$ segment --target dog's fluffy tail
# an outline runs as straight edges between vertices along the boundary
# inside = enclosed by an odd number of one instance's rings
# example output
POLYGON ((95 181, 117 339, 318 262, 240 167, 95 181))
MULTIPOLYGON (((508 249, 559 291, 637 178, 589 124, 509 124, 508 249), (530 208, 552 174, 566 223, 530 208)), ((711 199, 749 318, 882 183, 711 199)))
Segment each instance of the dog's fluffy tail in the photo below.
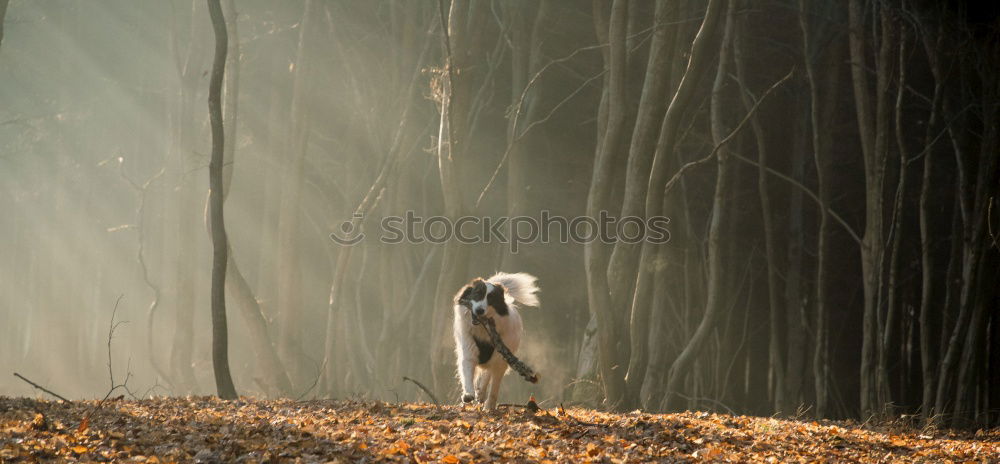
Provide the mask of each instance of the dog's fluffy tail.
POLYGON ((506 293, 515 301, 521 304, 535 307, 539 306, 539 301, 536 294, 539 290, 536 284, 537 278, 531 274, 523 273, 509 273, 499 272, 488 279, 489 282, 502 285, 506 289, 506 293))

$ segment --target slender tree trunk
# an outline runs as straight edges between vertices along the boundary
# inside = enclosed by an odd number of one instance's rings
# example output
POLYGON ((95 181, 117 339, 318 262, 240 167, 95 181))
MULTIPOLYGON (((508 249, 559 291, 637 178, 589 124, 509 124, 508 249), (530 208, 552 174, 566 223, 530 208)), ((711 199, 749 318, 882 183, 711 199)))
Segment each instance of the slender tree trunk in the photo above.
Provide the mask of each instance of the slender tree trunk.
POLYGON ((1000 82, 993 74, 997 60, 987 60, 988 66, 981 68, 983 134, 980 142, 976 180, 974 186, 968 247, 968 281, 962 281, 962 305, 968 306, 969 322, 964 334, 958 366, 954 411, 955 421, 953 425, 966 426, 973 424, 981 409, 975 405, 975 393, 984 377, 982 368, 987 334, 987 300, 991 294, 986 291, 987 282, 996 282, 996 269, 986 265, 992 261, 985 253, 991 243, 986 234, 991 204, 997 193, 998 161, 1000 154, 1000 109, 995 103, 1000 96, 1000 82))
POLYGON ((209 108, 212 130, 212 153, 209 167, 211 231, 214 252, 213 257, 211 299, 212 325, 212 353, 215 378, 219 397, 223 399, 237 399, 237 394, 230 374, 228 356, 228 333, 226 316, 225 293, 226 270, 228 259, 228 242, 225 230, 223 210, 223 181, 224 137, 221 96, 228 46, 228 39, 223 11, 219 0, 207 0, 215 34, 215 56, 210 80, 209 99, 209 108))
MULTIPOLYGON (((852 76, 857 117, 862 150, 865 157, 866 179, 870 176, 869 167, 874 156, 874 137, 871 131, 873 124, 868 93, 869 87, 866 65, 864 15, 861 0, 849 0, 849 35, 852 76)), ((877 276, 873 268, 875 255, 871 248, 872 240, 870 231, 873 227, 870 212, 866 222, 864 241, 862 247, 862 275, 864 291, 864 305, 862 327, 862 357, 860 371, 861 416, 870 416, 876 408, 875 382, 873 376, 876 353, 876 343, 872 342, 875 329, 875 280, 877 276)), ((870 210, 871 206, 870 194, 865 196, 870 210)))
MULTIPOLYGON (((758 160, 758 193, 761 209, 764 238, 769 324, 768 355, 770 376, 769 387, 775 411, 781 414, 785 401, 785 368, 784 351, 785 347, 784 312, 779 294, 779 278, 777 273, 778 251, 777 235, 773 224, 769 177, 766 171, 769 155, 765 130, 756 113, 750 121, 755 138, 758 160)), ((739 33, 734 39, 734 53, 738 79, 743 87, 747 85, 746 59, 744 53, 744 45, 747 34, 747 20, 743 19, 740 24, 739 33)), ((744 89, 740 93, 746 111, 750 111, 753 104, 748 89, 744 89)))
MULTIPOLYGON (((491 63, 477 62, 485 53, 482 46, 483 24, 489 15, 483 4, 466 0, 453 0, 446 12, 444 0, 439 0, 439 17, 442 24, 445 65, 440 77, 437 81, 440 113, 437 157, 439 178, 443 196, 445 216, 453 221, 467 213, 470 203, 467 192, 462 183, 464 176, 473 176, 470 149, 477 118, 486 103, 479 97, 489 90, 492 80, 482 74, 490 72, 491 63)), ((452 313, 444 308, 451 308, 454 291, 467 280, 471 247, 456 240, 445 242, 440 272, 435 291, 431 330, 435 335, 431 345, 431 360, 434 388, 442 388, 446 384, 453 385, 453 365, 449 358, 452 340, 447 327, 452 313)))
MULTIPOLYGON (((587 298, 589 317, 578 351, 575 378, 579 381, 572 387, 571 398, 576 401, 588 401, 600 397, 607 398, 605 387, 600 393, 593 394, 589 384, 578 380, 594 380, 603 384, 603 379, 599 377, 601 366, 599 356, 599 342, 596 312, 601 305, 610 305, 610 292, 608 288, 606 272, 608 257, 607 247, 597 241, 591 241, 584 244, 584 269, 587 286, 587 298)), ((601 151, 608 123, 609 89, 609 74, 610 52, 606 46, 600 48, 605 72, 597 111, 595 154, 586 203, 586 214, 591 217, 602 209, 606 209, 611 197, 611 190, 614 186, 612 171, 617 167, 613 157, 601 151)), ((599 43, 608 43, 608 20, 603 10, 604 0, 592 0, 594 31, 599 43)))
MULTIPOLYGON (((942 43, 940 33, 933 40, 926 32, 923 38, 926 51, 934 79, 934 93, 925 133, 923 167, 919 200, 919 216, 921 271, 921 292, 919 313, 918 313, 922 383, 921 413, 925 421, 929 421, 933 414, 936 385, 936 368, 938 361, 938 336, 933 330, 943 322, 943 317, 934 318, 932 306, 935 295, 934 290, 936 282, 932 249, 933 237, 931 227, 931 197, 935 155, 933 148, 938 112, 944 84, 940 81, 939 58, 942 43)), ((946 305, 939 313, 947 313, 946 305)), ((945 286, 951 286, 946 277, 945 286)))
POLYGON ((204 57, 202 43, 203 35, 196 19, 201 13, 199 0, 192 0, 190 11, 190 31, 187 43, 187 50, 182 58, 176 34, 172 43, 180 84, 178 109, 174 116, 174 138, 177 161, 175 218, 177 247, 174 292, 175 324, 170 357, 171 384, 180 389, 175 394, 196 393, 199 389, 193 366, 196 295, 195 279, 201 268, 197 264, 198 241, 196 240, 197 224, 198 187, 192 174, 196 167, 191 158, 196 138, 198 115, 203 113, 197 111, 196 100, 204 57))
POLYGON ((290 106, 288 151, 290 158, 284 163, 283 184, 277 236, 277 302, 280 335, 278 341, 278 351, 286 365, 293 386, 305 381, 307 376, 301 342, 302 318, 301 282, 302 266, 298 240, 301 196, 308 141, 309 121, 305 107, 307 74, 306 42, 314 14, 311 0, 306 0, 303 9, 302 20, 299 25, 299 33, 290 106))
MULTIPOLYGON (((534 138, 524 133, 525 128, 537 119, 537 115, 542 99, 542 83, 531 81, 541 68, 543 36, 550 21, 551 0, 541 0, 538 5, 530 22, 524 16, 521 11, 525 8, 523 4, 513 2, 509 6, 509 27, 511 39, 511 107, 519 114, 508 117, 507 138, 508 151, 507 188, 507 217, 523 215, 529 194, 528 174, 533 167, 529 155, 533 152, 531 142, 534 138)), ((501 269, 517 269, 521 267, 518 263, 519 254, 505 253, 501 262, 501 269)), ((516 231, 510 230, 512 236, 516 231)))
MULTIPOLYGON (((796 410, 802 403, 802 386, 806 372, 806 326, 805 311, 807 298, 804 294, 803 276, 806 272, 803 262, 804 238, 804 195, 801 190, 792 188, 789 201, 788 238, 786 252, 785 312, 784 327, 786 332, 785 381, 785 402, 779 409, 786 414, 796 410)), ((799 115, 794 122, 794 133, 792 143, 794 153, 807 153, 809 140, 808 123, 808 111, 799 100, 794 107, 795 114, 799 115)), ((809 161, 807 157, 802 156, 792 160, 792 178, 801 183, 805 181, 805 170, 809 161)))
POLYGON ((878 364, 878 376, 884 398, 883 403, 889 406, 893 401, 889 370, 889 354, 895 345, 895 331, 900 302, 898 297, 899 273, 899 257, 903 223, 902 216, 907 183, 907 169, 909 161, 903 125, 903 108, 906 80, 905 59, 907 55, 905 34, 901 33, 899 39, 899 62, 897 91, 895 109, 895 128, 899 158, 898 181, 894 201, 890 226, 891 244, 890 248, 889 273, 886 303, 887 309, 881 340, 882 351, 878 364))
MULTIPOLYGON (((951 414, 957 425, 967 425, 973 413, 968 403, 976 384, 964 384, 975 381, 979 346, 982 342, 985 306, 980 297, 980 282, 986 247, 985 234, 987 208, 995 189, 998 149, 998 110, 995 105, 985 103, 982 114, 983 132, 979 140, 978 164, 975 179, 972 179, 973 157, 965 128, 953 129, 949 123, 954 148, 959 179, 956 192, 962 219, 962 238, 958 303, 958 312, 940 367, 935 409, 937 413, 951 414)), ((982 75, 982 102, 993 102, 1000 92, 996 81, 987 74, 982 75)), ((946 95, 942 100, 943 114, 957 118, 946 95)), ((982 70, 995 68, 995 61, 989 60, 982 70)))
MULTIPOLYGON (((288 126, 282 113, 286 108, 284 90, 274 85, 268 98, 268 107, 265 131, 261 138, 262 145, 258 174, 263 178, 262 185, 264 200, 261 206, 261 219, 259 223, 260 243, 271 244, 276 243, 277 229, 281 200, 282 178, 275 173, 280 172, 281 161, 277 155, 283 152, 284 143, 282 130, 288 126)), ((277 246, 264 246, 259 250, 255 267, 255 276, 252 288, 256 289, 256 296, 260 302, 262 311, 270 325, 270 331, 274 334, 277 306, 276 274, 277 246)), ((275 53, 269 58, 267 78, 272 81, 282 74, 280 69, 284 60, 275 53)))
MULTIPOLYGON (((924 155, 923 170, 919 203, 919 212, 921 263, 922 278, 921 283, 921 294, 919 314, 921 366, 923 384, 922 391, 921 412, 925 420, 929 419, 932 413, 934 393, 936 383, 935 379, 937 356, 937 345, 934 341, 936 337, 933 329, 940 324, 940 320, 931 321, 931 306, 934 296, 934 264, 931 246, 933 237, 930 226, 930 197, 934 155, 930 152, 924 155)), ((934 127, 934 113, 929 120, 928 127, 934 127)))
POLYGON ((4 21, 6 14, 9 2, 9 0, 0 0, 0 45, 2 45, 3 36, 4 32, 4 21))
MULTIPOLYGON (((690 58, 676 90, 672 96, 664 114, 654 152, 646 187, 644 191, 645 201, 643 207, 644 217, 649 218, 666 215, 664 198, 670 163, 677 158, 676 145, 682 136, 681 123, 696 93, 698 83, 712 63, 711 48, 714 38, 714 32, 722 14, 722 2, 710 1, 706 8, 705 16, 690 48, 690 58)), ((643 328, 637 335, 636 346, 642 346, 646 341, 646 329, 651 303, 653 276, 662 250, 661 246, 644 241, 639 249, 637 277, 629 277, 627 282, 619 282, 620 290, 634 284, 634 292, 625 294, 626 301, 631 301, 629 314, 634 326, 643 328)), ((626 245, 617 249, 628 253, 630 248, 626 245)), ((637 371, 635 382, 642 382, 637 371)), ((641 352, 639 361, 646 362, 641 352)), ((623 216, 628 208, 623 205, 623 216)), ((668 247, 667 256, 673 254, 668 247)), ((631 262, 633 258, 627 258, 624 262, 631 262)), ((630 335, 626 332, 624 336, 628 339, 630 335)), ((618 280, 624 277, 619 273, 618 280)), ((613 271, 617 265, 612 264, 613 271)))
MULTIPOLYGON (((717 0, 710 0, 706 8, 705 16, 691 46, 689 59, 685 70, 664 114, 655 149, 645 192, 644 213, 647 218, 663 215, 663 201, 664 189, 668 179, 668 168, 674 154, 675 145, 680 137, 682 118, 695 94, 699 80, 711 64, 711 46, 714 32, 722 14, 723 4, 717 0)), ((643 274, 651 273, 655 270, 654 261, 658 255, 657 247, 645 241, 640 249, 638 273, 643 274)), ((648 311, 650 292, 647 283, 650 276, 646 275, 642 279, 643 286, 637 289, 637 298, 632 302, 632 307, 644 311, 648 311)), ((677 393, 670 386, 679 387, 683 379, 679 377, 675 379, 673 366, 668 375, 667 392, 664 400, 668 405, 673 402, 672 394, 677 393)), ((690 351, 681 366, 686 371, 694 360, 690 351)), ((677 365, 676 359, 673 365, 677 365)))
POLYGON ((891 55, 894 42, 894 21, 883 6, 878 9, 881 34, 880 45, 876 60, 875 114, 872 113, 866 54, 866 39, 863 8, 860 0, 849 0, 849 38, 852 76, 858 125, 864 159, 866 212, 865 217, 865 227, 861 252, 864 304, 862 324, 862 355, 860 371, 861 414, 866 417, 881 414, 884 397, 877 374, 878 357, 882 354, 880 344, 880 284, 883 269, 881 263, 884 250, 883 221, 883 193, 885 162, 888 151, 889 112, 888 93, 890 87, 891 55))
MULTIPOLYGON (((612 5, 608 29, 609 51, 605 65, 608 74, 605 81, 605 90, 607 97, 607 122, 595 160, 588 199, 587 214, 596 218, 608 203, 614 178, 615 151, 622 145, 626 114, 626 62, 627 0, 615 0, 612 5)), ((585 258, 588 283, 588 299, 590 310, 597 322, 597 340, 599 369, 604 387, 607 407, 618 408, 622 403, 625 392, 623 360, 619 346, 620 318, 612 309, 611 291, 606 276, 608 259, 606 246, 598 240, 585 243, 585 258)))
MULTIPOLYGON (((227 241, 227 258, 225 287, 230 297, 234 299, 250 333, 249 339, 262 380, 261 382, 271 394, 291 394, 291 384, 283 365, 278 357, 267 328, 268 323, 257 298, 242 273, 236 262, 231 243, 227 241)), ((223 203, 228 198, 235 161, 235 137, 238 119, 239 48, 235 4, 234 0, 227 0, 225 5, 226 25, 232 40, 228 40, 227 63, 228 71, 225 75, 223 118, 225 136, 222 175, 223 203)), ((210 195, 206 207, 205 221, 210 238, 212 238, 210 195)))
MULTIPOLYGON (((675 15, 670 12, 676 7, 663 0, 656 2, 654 19, 655 27, 635 123, 629 147, 629 155, 621 217, 640 216, 647 191, 649 174, 661 121, 667 109, 667 94, 669 90, 670 61, 674 51, 673 40, 677 37, 673 30, 665 26, 675 15)), ((648 349, 650 312, 654 310, 651 298, 626 298, 634 284, 637 292, 649 292, 654 284, 652 272, 640 273, 643 280, 640 286, 635 278, 638 253, 643 245, 620 242, 615 244, 608 270, 608 278, 611 288, 614 307, 623 310, 630 307, 629 329, 630 343, 626 387, 625 406, 629 409, 639 406, 640 391, 646 376, 648 349)))
MULTIPOLYGON (((734 180, 728 149, 723 147, 717 150, 717 163, 718 169, 708 236, 707 298, 702 319, 694 333, 680 354, 671 366, 667 385, 668 407, 675 407, 679 400, 670 398, 679 396, 683 382, 712 331, 725 306, 724 290, 722 244, 721 232, 728 221, 726 203, 734 180)), ((718 147, 722 144, 727 125, 722 121, 723 113, 722 93, 724 83, 728 78, 727 69, 731 56, 734 2, 730 2, 727 8, 718 68, 712 90, 711 115, 711 123, 713 143, 718 147)))
POLYGON ((810 93, 810 113, 812 148, 817 180, 818 199, 821 204, 817 234, 817 244, 815 290, 815 321, 813 329, 813 369, 816 403, 815 416, 826 417, 828 407, 828 389, 829 374, 826 296, 829 238, 829 225, 827 208, 830 198, 828 177, 830 160, 828 149, 830 145, 830 128, 836 101, 835 97, 838 84, 836 65, 839 49, 829 50, 834 45, 828 45, 825 50, 815 46, 825 39, 817 34, 810 19, 814 14, 806 6, 812 2, 800 0, 799 22, 803 35, 803 49, 807 81, 810 93), (822 79, 817 68, 817 63, 822 64, 824 68, 834 70, 822 79), (825 55, 831 58, 820 59, 825 55))
POLYGON ((661 283, 654 287, 648 324, 648 342, 643 349, 649 351, 647 365, 644 378, 640 392, 640 400, 637 406, 647 409, 655 408, 656 400, 655 396, 663 387, 663 379, 665 375, 668 361, 674 353, 669 348, 668 337, 669 313, 678 313, 675 302, 669 301, 669 295, 677 286, 662 284, 669 281, 668 275, 671 270, 680 268, 679 262, 672 267, 662 267, 657 269, 652 277, 654 282, 661 283))

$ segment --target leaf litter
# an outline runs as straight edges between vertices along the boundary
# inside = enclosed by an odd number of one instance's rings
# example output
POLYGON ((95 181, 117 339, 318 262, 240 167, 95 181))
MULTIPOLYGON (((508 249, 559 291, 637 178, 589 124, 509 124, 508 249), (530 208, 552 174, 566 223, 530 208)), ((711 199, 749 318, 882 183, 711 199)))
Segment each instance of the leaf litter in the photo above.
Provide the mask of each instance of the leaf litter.
POLYGON ((246 398, 228 402, 211 397, 181 397, 109 402, 96 409, 97 401, 66 402, 0 397, 0 462, 135 462, 340 463, 363 462, 441 463, 510 462, 569 463, 713 462, 728 463, 849 462, 977 463, 1000 462, 1000 429, 972 432, 939 431, 828 421, 815 422, 694 412, 667 414, 629 413, 619 414, 576 408, 509 407, 486 413, 473 406, 437 406, 426 404, 320 400, 303 402, 246 398))

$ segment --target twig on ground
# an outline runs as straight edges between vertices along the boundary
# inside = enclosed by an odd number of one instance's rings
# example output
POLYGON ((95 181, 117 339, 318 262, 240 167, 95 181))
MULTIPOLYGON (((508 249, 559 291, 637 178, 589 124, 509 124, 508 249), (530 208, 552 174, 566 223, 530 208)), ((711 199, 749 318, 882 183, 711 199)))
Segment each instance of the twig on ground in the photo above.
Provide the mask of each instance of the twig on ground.
MULTIPOLYGON (((132 374, 130 368, 131 359, 129 358, 124 381, 120 384, 116 384, 112 364, 112 341, 115 329, 120 325, 129 321, 115 321, 118 306, 124 295, 122 294, 117 298, 109 325, 109 329, 107 341, 108 369, 110 386, 108 391, 102 399, 85 413, 77 429, 78 432, 84 432, 89 426, 89 418, 96 410, 100 409, 116 390, 123 389, 132 399, 138 399, 134 393, 128 388, 127 384, 130 379, 132 374)), ((120 395, 112 400, 119 400, 124 398, 124 395, 120 395)))
POLYGON ((15 372, 13 375, 17 377, 26 382, 35 388, 40 390, 61 400, 67 402, 71 402, 68 399, 38 384, 15 372))
POLYGON ((121 384, 116 385, 112 365, 112 350, 111 346, 114 332, 120 324, 128 323, 128 321, 115 321, 118 306, 124 295, 122 294, 116 299, 111 320, 109 324, 109 329, 107 341, 108 368, 110 385, 109 390, 105 396, 97 406, 98 407, 111 396, 114 392, 120 388, 125 390, 132 398, 136 398, 133 392, 126 386, 131 376, 130 365, 130 358, 125 379, 121 384))
POLYGON ((517 358, 504 343, 502 339, 496 330, 495 323, 491 318, 481 317, 473 315, 473 321, 478 324, 482 325, 490 335, 491 341, 495 348, 507 362, 509 366, 519 374, 527 381, 531 383, 538 383, 539 375, 531 368, 517 358))
POLYGON ((300 401, 314 389, 323 373, 327 364, 327 359, 324 359, 323 363, 319 367, 315 378, 311 385, 300 395, 296 399, 296 401, 300 401))
POLYGON ((590 422, 583 421, 568 413, 561 402, 558 409, 558 415, 561 417, 565 417, 571 419, 578 425, 594 427, 599 427, 603 425, 601 424, 590 422))
POLYGON ((534 396, 532 394, 526 404, 503 403, 498 405, 498 407, 525 409, 533 414, 540 412, 546 415, 550 415, 545 409, 541 408, 535 400, 534 396))
POLYGON ((165 386, 161 385, 157 381, 145 391, 141 397, 148 398, 152 397, 152 392, 158 388, 162 390, 166 393, 166 397, 171 395, 171 390, 165 386))
POLYGON ((427 394, 436 406, 440 406, 440 403, 434 394, 426 387, 420 382, 407 376, 403 376, 402 379, 405 381, 409 381, 413 383, 427 394))

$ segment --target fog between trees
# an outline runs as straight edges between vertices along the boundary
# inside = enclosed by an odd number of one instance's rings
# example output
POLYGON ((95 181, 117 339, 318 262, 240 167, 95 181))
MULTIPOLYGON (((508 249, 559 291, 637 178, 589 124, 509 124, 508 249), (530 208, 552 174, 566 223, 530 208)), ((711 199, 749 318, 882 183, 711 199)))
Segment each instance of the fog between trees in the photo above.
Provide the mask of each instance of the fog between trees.
POLYGON ((500 401, 538 400, 622 410, 702 410, 844 418, 916 414, 921 420, 960 426, 997 425, 1000 410, 1000 326, 998 318, 998 176, 1000 93, 997 9, 916 0, 634 1, 221 1, 227 40, 219 52, 207 5, 202 0, 66 2, 0 1, 3 25, 0 47, 0 351, 0 395, 36 395, 13 371, 71 398, 103 397, 108 387, 108 331, 119 294, 110 364, 135 396, 218 393, 212 359, 212 268, 224 262, 229 366, 238 395, 426 401, 427 397, 403 376, 420 380, 444 401, 457 401, 451 321, 451 297, 470 279, 499 271, 535 273, 542 289, 540 308, 523 308, 527 334, 519 356, 542 375, 537 386, 508 375, 500 401), (426 218, 481 218, 521 217, 669 219, 667 243, 560 239, 559 223, 548 240, 527 240, 514 254, 504 241, 379 241, 383 220, 408 214, 426 218), (214 152, 228 244, 209 225, 209 166, 214 152), (214 147, 208 101, 215 57, 225 58, 218 103, 220 112, 214 147), (330 239, 347 231, 365 237, 350 247, 330 239))

